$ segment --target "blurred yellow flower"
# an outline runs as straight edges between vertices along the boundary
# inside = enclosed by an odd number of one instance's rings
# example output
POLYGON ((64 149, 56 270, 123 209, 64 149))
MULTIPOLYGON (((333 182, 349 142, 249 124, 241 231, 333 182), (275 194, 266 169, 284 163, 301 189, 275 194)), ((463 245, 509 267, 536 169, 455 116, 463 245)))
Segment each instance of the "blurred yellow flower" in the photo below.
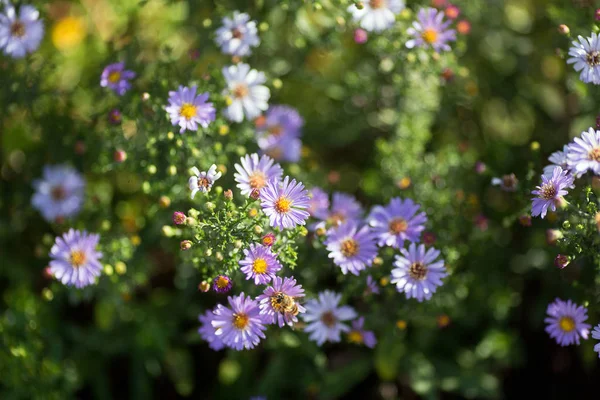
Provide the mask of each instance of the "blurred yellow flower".
POLYGON ((81 18, 69 16, 59 20, 53 27, 52 32, 52 41, 55 46, 56 47, 61 50, 69 50, 78 46, 85 37, 87 33, 86 28, 81 18))

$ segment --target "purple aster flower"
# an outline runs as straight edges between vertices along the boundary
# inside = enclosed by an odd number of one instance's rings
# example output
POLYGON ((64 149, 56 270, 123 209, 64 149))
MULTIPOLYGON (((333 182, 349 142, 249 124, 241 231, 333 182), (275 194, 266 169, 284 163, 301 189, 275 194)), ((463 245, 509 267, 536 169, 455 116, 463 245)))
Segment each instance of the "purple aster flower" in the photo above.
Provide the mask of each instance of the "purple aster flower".
POLYGON ((444 21, 444 12, 431 8, 421 8, 418 13, 417 20, 413 22, 413 26, 407 30, 408 34, 415 38, 407 41, 406 46, 411 49, 416 46, 421 47, 431 47, 437 52, 442 50, 447 51, 451 49, 447 42, 456 40, 456 35, 454 29, 448 29, 451 21, 444 21))
POLYGON ((590 170, 596 175, 600 175, 600 131, 596 131, 591 127, 587 132, 583 131, 581 137, 574 138, 573 142, 569 144, 567 152, 567 161, 569 168, 576 174, 581 175, 590 170))
POLYGON ((270 180, 280 181, 283 174, 283 170, 279 164, 275 163, 273 159, 268 156, 264 155, 259 158, 258 154, 254 153, 255 154, 243 156, 240 160, 241 164, 235 164, 235 168, 237 172, 234 176, 235 180, 238 184, 237 186, 241 191, 242 195, 249 196, 255 188, 258 192, 265 187, 270 180))
POLYGON ((227 87, 222 94, 228 96, 231 102, 223 115, 228 119, 235 122, 242 122, 246 118, 250 120, 257 117, 268 108, 268 101, 270 97, 270 92, 268 88, 263 85, 266 81, 265 74, 249 67, 249 65, 244 63, 238 63, 240 64, 224 67, 222 71, 227 87))
POLYGON ((416 242, 420 242, 420 234, 425 228, 424 224, 428 221, 424 212, 418 213, 420 206, 409 199, 403 200, 397 197, 391 199, 390 203, 386 206, 374 206, 368 218, 368 221, 373 231, 378 237, 378 246, 390 246, 399 249, 403 246, 405 241, 416 242))
POLYGON ((190 177, 188 183, 189 188, 192 191, 191 196, 192 200, 198 191, 205 193, 210 191, 215 181, 221 177, 221 172, 217 172, 217 167, 214 163, 207 171, 202 171, 201 173, 197 167, 193 167, 191 170, 195 176, 190 177))
POLYGON ((108 119, 111 124, 116 125, 120 124, 122 121, 122 114, 118 109, 114 109, 109 112, 108 119))
POLYGON ((306 304, 306 313, 303 315, 303 319, 307 324, 305 331, 310 333, 309 338, 321 346, 325 341, 336 342, 341 341, 341 332, 348 332, 351 328, 342 322, 354 319, 357 315, 354 309, 349 306, 340 306, 341 294, 326 290, 319 293, 318 299, 311 299, 306 304))
POLYGON ((277 161, 288 162, 298 162, 301 157, 302 143, 300 139, 292 137, 270 135, 258 139, 258 145, 261 150, 261 154, 265 154, 271 157, 277 161))
POLYGON ((306 219, 310 216, 306 210, 309 203, 308 191, 304 189, 304 185, 294 179, 290 180, 289 176, 285 176, 283 183, 272 179, 260 193, 261 205, 265 214, 269 217, 271 226, 281 229, 286 228, 292 228, 298 225, 304 225, 306 219))
POLYGON ((309 192, 309 198, 310 196, 309 205, 307 210, 312 218, 317 218, 323 220, 327 219, 330 204, 328 194, 320 188, 314 186, 309 192))
POLYGON ((250 21, 250 15, 234 11, 232 18, 226 17, 222 19, 222 26, 216 32, 215 42, 221 47, 221 51, 225 54, 229 54, 235 56, 246 56, 251 54, 251 47, 257 47, 260 43, 257 27, 255 21, 250 21))
POLYGON ((121 96, 125 94, 131 87, 129 80, 134 79, 136 75, 133 71, 125 70, 124 62, 111 64, 105 67, 102 73, 100 83, 101 87, 107 87, 112 90, 118 95, 121 96))
POLYGON ((257 125, 257 133, 259 138, 269 137, 270 136, 278 137, 297 138, 301 136, 301 129, 304 124, 304 121, 296 109, 285 105, 276 105, 269 107, 263 122, 257 125))
POLYGON ((281 328, 285 325, 293 326, 298 321, 297 315, 306 311, 304 307, 298 303, 298 299, 305 296, 304 291, 301 285, 296 285, 296 281, 293 277, 289 278, 274 277, 272 285, 266 288, 262 294, 255 299, 259 302, 260 312, 263 317, 264 322, 271 324, 277 323, 281 328))
POLYGON ((579 42, 573 41, 568 53, 570 57, 567 61, 568 64, 573 64, 575 71, 580 72, 580 80, 585 83, 600 84, 600 38, 596 33, 592 33, 591 37, 585 38, 579 35, 578 38, 579 42))
POLYGON ((32 206, 40 212, 45 220, 49 222, 53 222, 58 218, 66 218, 74 216, 78 214, 83 204, 85 187, 85 181, 81 175, 74 169, 67 165, 46 165, 43 170, 43 174, 42 178, 34 181, 33 185, 35 192, 31 200, 32 206))
POLYGON ((515 192, 518 186, 518 180, 514 173, 504 175, 500 178, 496 177, 492 178, 491 184, 495 186, 499 186, 503 191, 510 192, 515 192))
POLYGON ((199 319, 201 326, 198 330, 199 334, 201 335, 202 339, 208 342, 210 348, 216 351, 222 350, 225 346, 221 339, 221 336, 217 335, 215 327, 213 327, 212 322, 214 321, 215 317, 213 310, 208 310, 203 314, 199 315, 199 319))
POLYGON ((224 275, 218 275, 213 281, 213 290, 218 293, 225 293, 230 291, 232 287, 232 283, 230 278, 228 276, 224 275))
POLYGON ((229 308, 219 304, 214 311, 215 315, 211 323, 216 330, 215 334, 219 337, 225 345, 235 350, 252 349, 260 342, 261 338, 265 338, 264 332, 266 328, 260 314, 258 303, 248 296, 243 293, 235 297, 228 297, 229 308))
POLYGON ((352 13, 353 20, 359 22, 361 27, 368 31, 380 32, 390 28, 395 24, 397 14, 405 8, 404 0, 363 0, 362 3, 363 7, 359 9, 354 3, 348 7, 348 12, 352 13))
POLYGON ((379 294, 380 292, 379 286, 378 286, 377 282, 373 279, 371 275, 368 275, 366 281, 366 288, 365 293, 366 295, 371 294, 379 294))
POLYGON ((362 220, 363 211, 359 202, 351 195, 339 192, 335 192, 332 197, 331 208, 324 219, 329 226, 337 226, 347 222, 353 222, 358 223, 362 220))
POLYGON ((363 344, 370 348, 374 348, 377 342, 376 338, 373 332, 371 331, 364 330, 363 326, 364 324, 364 317, 361 317, 356 320, 352 322, 352 329, 347 333, 347 337, 349 342, 359 344, 363 344))
POLYGON ((552 164, 545 166, 543 171, 544 175, 551 176, 553 175, 554 169, 556 166, 560 166, 564 170, 569 170, 567 158, 567 154, 569 147, 568 145, 565 145, 562 151, 557 151, 551 154, 548 159, 552 164))
POLYGON ((532 200, 532 216, 541 216, 543 219, 549 209, 555 212, 557 202, 569 192, 564 189, 573 187, 573 182, 574 178, 569 173, 558 166, 554 169, 552 176, 542 175, 542 184, 536 187, 536 190, 532 191, 537 197, 532 200))
POLYGON ((103 254, 95 250, 99 241, 99 234, 89 234, 85 231, 82 232, 71 229, 61 237, 57 237, 50 251, 49 257, 52 259, 49 264, 51 274, 53 275, 64 284, 69 286, 73 285, 79 288, 95 283, 96 279, 101 273, 102 267, 99 261, 103 254))
POLYGON ((245 258, 239 261, 239 264, 242 272, 246 274, 246 280, 254 279, 255 285, 266 284, 273 279, 278 271, 282 269, 282 266, 270 248, 262 245, 251 244, 249 248, 244 250, 245 258))
POLYGON ((440 254, 438 250, 431 248, 425 251, 425 246, 421 244, 417 247, 416 243, 411 243, 408 249, 401 249, 402 256, 397 255, 394 264, 395 268, 392 271, 392 278, 391 283, 396 284, 398 292, 404 292, 407 299, 415 298, 421 303, 424 299, 429 300, 435 292, 437 287, 442 285, 442 278, 447 276, 443 260, 436 260, 440 254))
MULTIPOLYGON (((598 340, 600 340, 600 324, 597 326, 596 326, 592 332, 592 338, 598 340)), ((599 343, 594 346, 594 351, 598 353, 598 354, 600 358, 600 343, 599 343)))
POLYGON ((324 242, 329 252, 329 258, 332 258, 335 264, 341 268, 343 274, 347 274, 348 271, 355 275, 359 275, 359 272, 372 265, 374 259, 377 255, 377 239, 368 226, 363 226, 361 229, 355 222, 348 222, 331 229, 327 232, 327 238, 324 242))
POLYGON ((580 337, 587 339, 591 325, 584 323, 587 319, 587 308, 574 304, 571 300, 563 301, 557 298, 554 302, 549 304, 547 310, 548 317, 544 320, 547 324, 545 330, 559 345, 564 346, 575 344, 580 345, 580 337))
POLYGON ((197 87, 194 85, 189 88, 180 85, 177 91, 169 91, 169 105, 166 109, 171 120, 172 126, 180 126, 180 134, 187 130, 194 131, 198 131, 198 125, 207 128, 211 122, 215 120, 216 116, 216 110, 212 102, 207 102, 209 95, 207 92, 196 95, 197 87))
POLYGON ((31 53, 37 50, 44 35, 44 27, 43 23, 39 18, 39 12, 35 7, 28 5, 22 5, 19 10, 18 17, 15 7, 6 2, 4 12, 0 14, 0 49, 7 55, 14 58, 23 58, 27 53, 31 53))

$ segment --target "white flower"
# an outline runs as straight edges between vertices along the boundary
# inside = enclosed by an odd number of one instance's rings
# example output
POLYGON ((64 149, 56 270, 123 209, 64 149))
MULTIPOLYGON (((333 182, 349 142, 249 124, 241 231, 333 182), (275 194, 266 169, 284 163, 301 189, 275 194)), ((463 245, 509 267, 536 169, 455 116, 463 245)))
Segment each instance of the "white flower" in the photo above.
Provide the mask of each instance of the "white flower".
POLYGON ((39 11, 31 5, 21 5, 18 15, 13 5, 7 4, 5 7, 4 13, 0 14, 0 48, 5 54, 14 58, 22 58, 28 53, 35 51, 39 46, 44 34, 44 27, 43 23, 39 18, 39 11))
POLYGON ((191 172, 195 175, 189 178, 188 185, 191 191, 191 198, 193 199, 198 191, 200 191, 203 193, 207 193, 212 187, 215 181, 221 177, 221 172, 217 172, 217 167, 214 163, 207 171, 202 171, 201 173, 197 167, 192 167, 191 172))
POLYGON ((354 3, 347 9, 353 16, 353 20, 360 22, 361 27, 368 31, 380 32, 393 26, 395 22, 395 15, 397 14, 405 8, 404 0, 363 0, 363 9, 358 9, 354 3))
POLYGON ((250 21, 249 14, 234 11, 232 18, 224 17, 222 21, 223 25, 216 32, 215 42, 220 46, 223 53, 238 56, 245 56, 251 54, 251 47, 255 47, 259 45, 260 41, 255 21, 250 21))
POLYGON ((567 64, 574 64, 575 71, 580 72, 580 80, 586 83, 600 84, 600 38, 596 33, 592 33, 592 36, 588 38, 583 38, 582 36, 578 36, 579 42, 573 40, 573 47, 571 47, 568 54, 572 57, 567 60, 567 64))
POLYGON ((231 103, 224 113, 226 118, 235 122, 242 122, 245 116, 249 120, 257 117, 268 108, 268 101, 270 97, 270 92, 268 88, 263 85, 266 81, 265 74, 249 67, 250 65, 243 63, 223 68, 222 72, 227 84, 224 94, 230 97, 231 103))

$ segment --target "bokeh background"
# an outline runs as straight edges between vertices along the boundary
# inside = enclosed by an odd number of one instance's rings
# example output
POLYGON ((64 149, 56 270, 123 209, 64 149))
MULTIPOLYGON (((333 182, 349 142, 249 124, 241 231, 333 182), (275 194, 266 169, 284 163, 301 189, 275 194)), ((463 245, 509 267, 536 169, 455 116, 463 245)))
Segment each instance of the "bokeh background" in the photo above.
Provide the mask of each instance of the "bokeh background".
MULTIPOLYGON (((471 28, 446 55, 411 53, 404 48, 405 30, 414 14, 401 14, 398 29, 386 35, 371 35, 366 45, 355 44, 345 1, 251 1, 83 0, 34 2, 42 12, 47 31, 41 49, 23 62, 0 58, 0 118, 1 122, 0 259, 0 397, 7 399, 122 398, 244 399, 256 394, 276 398, 437 399, 520 399, 535 393, 535 398, 595 397, 600 364, 589 340, 578 347, 560 348, 544 331, 545 308, 556 296, 588 303, 591 322, 600 318, 597 267, 584 258, 560 272, 552 263, 558 250, 545 243, 545 230, 556 225, 552 218, 525 227, 517 218, 527 212, 529 195, 549 154, 596 122, 598 90, 581 82, 563 59, 571 40, 557 31, 558 24, 567 24, 573 34, 589 35, 598 2, 582 0, 455 1, 471 28), (169 168, 180 157, 216 157, 231 170, 239 155, 256 150, 251 125, 236 127, 197 152, 167 136, 168 124, 156 125, 169 88, 216 74, 229 61, 214 44, 212 34, 223 16, 236 9, 247 12, 259 22, 262 45, 247 62, 268 74, 273 103, 293 105, 305 119, 302 162, 285 167, 309 185, 355 194, 366 207, 384 203, 392 196, 409 196, 424 206, 453 275, 433 301, 423 304, 405 301, 386 286, 379 301, 357 299, 353 305, 371 318, 380 342, 375 350, 336 344, 319 348, 298 331, 277 331, 259 348, 251 352, 211 351, 197 333, 197 315, 225 298, 197 291, 202 277, 193 260, 180 258, 178 233, 168 227, 172 211, 191 207, 185 191, 186 173, 169 168), (59 228, 44 222, 30 206, 31 184, 45 163, 68 161, 86 173, 89 200, 76 226, 109 236, 104 281, 93 291, 69 291, 44 274, 48 251, 59 228), (138 73, 134 92, 122 103, 124 120, 119 127, 109 126, 105 114, 119 102, 97 86, 102 68, 117 59, 124 60, 138 73), (490 185, 491 178, 515 172, 523 190, 510 194, 490 185), (128 162, 116 166, 112 159, 115 148, 127 148, 128 162), (486 163, 486 172, 475 173, 476 161, 486 163)), ((318 287, 354 290, 352 279, 333 271, 324 251, 310 251, 310 239, 300 245, 298 275, 318 287)), ((430 3, 425 0, 406 2, 411 10, 430 3)), ((223 187, 234 187, 231 173, 223 178, 223 187)))

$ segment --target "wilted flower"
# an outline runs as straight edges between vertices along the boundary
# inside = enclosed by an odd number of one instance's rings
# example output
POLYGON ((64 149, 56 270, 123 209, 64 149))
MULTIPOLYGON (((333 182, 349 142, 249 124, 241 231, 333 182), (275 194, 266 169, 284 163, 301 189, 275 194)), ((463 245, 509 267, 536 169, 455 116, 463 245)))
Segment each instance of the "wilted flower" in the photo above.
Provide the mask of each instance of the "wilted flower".
POLYGON ((193 167, 191 170, 195 176, 189 177, 188 185, 191 191, 191 198, 193 199, 198 191, 205 193, 210 191, 215 181, 221 177, 221 172, 217 172, 217 167, 214 163, 207 171, 202 171, 201 173, 197 167, 193 167))
POLYGON ((571 300, 563 301, 557 298, 554 302, 549 304, 547 310, 548 317, 544 320, 547 324, 545 331, 560 345, 565 346, 575 344, 579 345, 581 336, 586 340, 591 326, 585 323, 587 319, 587 311, 585 307, 574 304, 571 300))
POLYGON ((424 229, 427 218, 424 212, 418 213, 420 206, 409 199, 402 200, 401 198, 397 197, 391 199, 390 203, 386 206, 375 206, 367 219, 374 233, 378 235, 378 246, 390 246, 399 249, 403 246, 405 241, 415 242, 419 242, 421 233, 424 229))
POLYGON ((118 95, 121 96, 125 94, 131 87, 129 80, 134 79, 136 75, 133 71, 125 70, 124 62, 111 64, 105 67, 102 73, 100 83, 101 87, 107 87, 112 90, 118 95))
POLYGON ((407 41, 406 46, 411 49, 416 46, 421 47, 432 47, 437 53, 441 50, 449 51, 451 49, 447 42, 456 40, 455 30, 449 28, 451 21, 444 22, 444 12, 431 8, 421 8, 418 13, 417 17, 417 21, 413 22, 413 26, 408 29, 407 33, 415 38, 407 41))
POLYGON ((194 131, 198 131, 198 125, 207 128, 211 122, 215 120, 216 116, 216 110, 212 102, 207 102, 209 96, 208 92, 196 95, 197 89, 195 85, 190 87, 179 86, 178 91, 169 91, 169 104, 165 109, 169 115, 172 125, 180 127, 180 134, 187 130, 194 131))
POLYGON ((500 186, 501 189, 508 192, 512 192, 516 191, 519 182, 514 173, 513 173, 502 176, 501 178, 493 177, 491 183, 495 186, 500 186))
POLYGON ((215 335, 219 337, 225 345, 235 350, 250 349, 254 348, 265 336, 264 332, 266 328, 259 312, 258 302, 247 296, 242 293, 238 296, 232 297, 228 297, 229 308, 219 304, 214 311, 214 316, 211 323, 215 330, 215 335))
POLYGON ((394 26, 396 15, 405 8, 404 0, 361 0, 362 8, 358 8, 355 3, 348 7, 348 12, 352 13, 353 20, 359 22, 361 27, 368 31, 380 32, 394 26))
POLYGON ((555 258, 554 263, 557 268, 562 269, 569 265, 570 261, 570 257, 566 255, 560 254, 558 254, 555 258))
POLYGON ((359 275, 360 271, 372 265, 374 259, 377 255, 376 237, 368 226, 364 226, 359 229, 359 226, 353 222, 349 222, 338 226, 340 227, 330 229, 327 233, 327 238, 324 242, 329 252, 329 258, 332 258, 334 263, 339 266, 343 274, 350 272, 355 275, 359 275))
POLYGON ((223 53, 241 57, 246 56, 251 54, 251 47, 257 47, 260 43, 256 22, 250 20, 249 14, 234 11, 232 18, 226 17, 222 19, 222 26, 216 30, 216 36, 215 41, 220 46, 223 53))
POLYGON ((296 281, 293 277, 289 278, 274 277, 272 285, 266 288, 262 294, 255 299, 259 302, 260 314, 264 316, 263 320, 267 323, 277 323, 281 328, 285 325, 293 326, 298 320, 297 315, 306 311, 304 307, 296 301, 305 296, 304 291, 301 285, 296 285, 296 281))
POLYGON ((446 277, 447 275, 443 260, 435 260, 440 256, 440 251, 432 248, 425 251, 425 246, 421 244, 417 247, 414 243, 411 243, 408 249, 401 249, 402 256, 397 255, 394 264, 395 268, 392 271, 392 283, 396 284, 398 291, 405 293, 407 299, 412 298, 416 298, 420 303, 424 300, 429 300, 435 292, 438 286, 442 286, 442 278, 446 277))
POLYGON ((309 333, 309 338, 321 346, 325 341, 338 342, 341 340, 341 332, 348 332, 351 328, 342 322, 354 319, 357 315, 354 309, 349 306, 340 306, 341 295, 327 290, 319 293, 318 299, 312 299, 307 302, 305 306, 307 312, 303 315, 303 319, 307 324, 305 331, 309 333))
POLYGON ((273 279, 278 271, 282 269, 282 267, 275 254, 271 252, 270 248, 260 245, 251 244, 249 248, 244 250, 245 258, 239 261, 239 263, 241 270, 246 276, 246 280, 254 279, 255 285, 266 284, 273 279))
POLYGON ((57 237, 50 251, 50 272, 65 285, 73 285, 78 288, 93 284, 102 271, 102 266, 98 260, 103 256, 96 249, 100 238, 98 234, 89 234, 85 231, 81 232, 73 229, 71 229, 61 237, 57 237))
POLYGON ((231 103, 225 111, 224 114, 227 119, 236 122, 242 122, 245 117, 250 120, 255 118, 268 108, 268 101, 270 97, 270 92, 268 88, 263 85, 266 81, 264 73, 251 69, 249 65, 244 63, 238 63, 240 64, 224 67, 222 71, 227 87, 224 91, 224 95, 229 96, 231 103))
POLYGON ((558 200, 569 193, 564 189, 572 187, 574 178, 560 167, 555 167, 553 174, 551 177, 542 174, 542 184, 531 193, 539 197, 537 197, 532 200, 532 216, 541 216, 543 219, 549 209, 555 211, 558 200))
POLYGON ((34 7, 30 5, 21 5, 18 14, 14 7, 10 3, 6 2, 4 6, 4 12, 0 14, 0 49, 7 55, 14 58, 22 58, 28 53, 34 52, 38 47, 44 35, 44 27, 43 23, 39 18, 39 11, 34 7))
POLYGON ((34 180, 33 185, 35 192, 31 200, 32 206, 40 212, 46 221, 53 222, 58 218, 68 218, 78 214, 83 204, 84 199, 85 181, 81 175, 76 170, 69 166, 65 165, 46 165, 43 170, 43 174, 41 179, 34 180))
POLYGON ((292 228, 298 225, 304 225, 306 219, 310 216, 306 210, 309 202, 308 191, 304 189, 304 185, 293 178, 290 183, 290 179, 287 175, 282 183, 276 180, 271 180, 265 188, 260 192, 261 206, 265 214, 269 217, 271 226, 281 229, 288 228, 292 228))
POLYGON ((241 191, 242 195, 249 196, 254 189, 259 191, 265 187, 270 180, 280 181, 283 173, 281 166, 268 156, 264 155, 259 158, 258 154, 244 155, 240 160, 241 164, 235 164, 235 168, 237 172, 234 176, 235 180, 238 184, 237 186, 241 191))
POLYGON ((568 54, 572 57, 567 60, 567 64, 573 64, 575 71, 580 72, 580 80, 585 83, 600 84, 600 41, 597 33, 592 32, 591 37, 585 38, 579 35, 578 38, 579 42, 573 41, 568 54))
POLYGON ((210 348, 216 351, 222 350, 225 346, 222 341, 220 336, 216 335, 216 329, 212 325, 213 320, 214 322, 215 315, 212 310, 208 310, 203 314, 199 314, 199 319, 201 326, 198 330, 199 334, 201 335, 202 339, 208 342, 210 348))
POLYGON ((596 175, 600 175, 600 131, 595 131, 592 127, 587 132, 583 131, 581 137, 574 138, 574 141, 568 145, 567 154, 567 161, 569 168, 576 174, 580 175, 590 170, 596 175))
POLYGON ((363 344, 370 348, 374 348, 377 342, 375 335, 372 331, 368 331, 363 328, 364 322, 364 317, 361 317, 356 320, 352 322, 352 329, 347 333, 347 337, 349 342, 359 344, 363 344))
POLYGON ((228 276, 224 275, 218 275, 218 276, 214 278, 212 287, 215 292, 220 293, 225 293, 231 290, 232 284, 231 280, 228 276))

